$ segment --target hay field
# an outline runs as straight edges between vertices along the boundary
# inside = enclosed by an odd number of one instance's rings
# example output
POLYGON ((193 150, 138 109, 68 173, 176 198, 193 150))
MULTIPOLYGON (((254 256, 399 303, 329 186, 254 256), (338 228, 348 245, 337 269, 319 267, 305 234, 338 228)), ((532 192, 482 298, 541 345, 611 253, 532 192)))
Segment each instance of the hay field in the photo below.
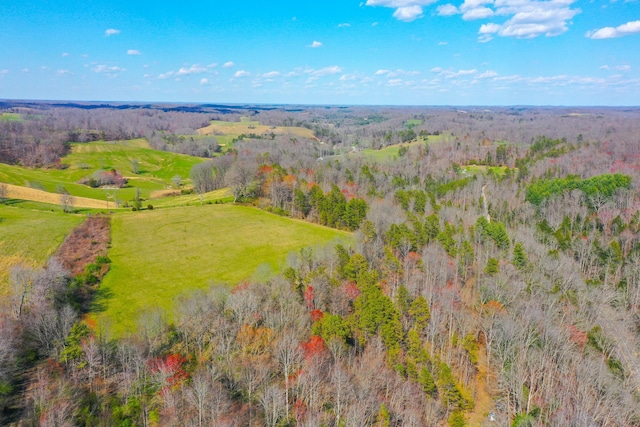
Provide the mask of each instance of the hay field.
POLYGON ((0 205, 0 297, 5 295, 8 291, 8 280, 11 267, 17 264, 23 264, 33 267, 42 266, 64 240, 67 234, 84 220, 83 216, 56 212, 40 211, 0 205))
POLYGON ((257 269, 263 272, 280 270, 288 253, 306 246, 324 244, 336 238, 349 239, 348 233, 271 214, 255 208, 232 205, 206 205, 138 212, 124 212, 113 216, 111 248, 109 256, 112 261, 111 269, 101 284, 101 296, 95 303, 105 311, 96 313, 98 322, 117 335, 133 330, 142 311, 158 307, 170 310, 178 296, 195 289, 207 289, 214 283, 232 285, 253 277, 257 269))
MULTIPOLYGON (((60 194, 52 193, 41 190, 25 187, 17 186, 9 184, 5 184, 7 188, 7 192, 6 197, 12 199, 28 200, 33 201, 57 205, 60 204, 60 194)), ((73 204, 74 208, 103 209, 107 209, 107 204, 106 200, 99 200, 91 198, 73 196, 73 204)), ((111 202, 108 208, 114 208, 113 202, 111 202)))
POLYGON ((197 130, 198 134, 204 135, 224 136, 228 138, 221 138, 221 142, 226 143, 228 139, 237 137, 242 134, 246 135, 253 134, 260 135, 273 133, 276 135, 293 135, 313 140, 317 140, 312 130, 301 127, 294 127, 272 126, 262 125, 255 121, 228 122, 222 121, 211 121, 211 125, 197 130))

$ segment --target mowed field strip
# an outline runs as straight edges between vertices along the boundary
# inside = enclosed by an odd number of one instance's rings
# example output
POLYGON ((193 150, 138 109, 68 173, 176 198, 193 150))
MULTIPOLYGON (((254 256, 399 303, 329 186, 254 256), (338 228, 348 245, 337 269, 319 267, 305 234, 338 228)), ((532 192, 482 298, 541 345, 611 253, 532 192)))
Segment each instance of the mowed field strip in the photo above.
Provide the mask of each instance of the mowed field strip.
POLYGON ((48 257, 52 255, 64 240, 67 234, 84 220, 84 216, 54 212, 33 210, 15 207, 0 205, 0 297, 6 295, 9 290, 9 276, 11 268, 15 265, 22 264, 32 267, 39 267, 45 264, 48 257))
POLYGON ((228 144, 232 138, 243 134, 247 137, 249 134, 262 135, 268 135, 272 133, 276 135, 294 135, 308 139, 317 140, 312 130, 302 127, 270 126, 266 125, 262 125, 257 121, 251 121, 245 120, 240 122, 212 121, 210 125, 197 130, 199 135, 212 135, 217 137, 220 143, 228 144))
POLYGON ((205 205, 138 212, 123 212, 112 216, 112 238, 109 256, 112 260, 111 269, 102 282, 97 305, 101 311, 96 313, 99 324, 106 326, 112 333, 119 335, 133 329, 141 313, 148 309, 162 308, 171 311, 176 297, 196 289, 207 289, 214 284, 232 285, 253 277, 258 268, 279 272, 289 253, 307 246, 323 245, 334 239, 351 239, 348 233, 268 213, 255 208, 232 205, 205 205))
MULTIPOLYGON (((27 187, 23 187, 10 184, 5 184, 7 188, 7 192, 6 197, 12 199, 20 199, 52 204, 60 204, 60 194, 52 193, 27 187)), ((76 208, 103 209, 107 209, 107 201, 83 197, 73 196, 73 207, 76 208)), ((111 208, 115 208, 114 202, 111 202, 108 207, 111 208)))

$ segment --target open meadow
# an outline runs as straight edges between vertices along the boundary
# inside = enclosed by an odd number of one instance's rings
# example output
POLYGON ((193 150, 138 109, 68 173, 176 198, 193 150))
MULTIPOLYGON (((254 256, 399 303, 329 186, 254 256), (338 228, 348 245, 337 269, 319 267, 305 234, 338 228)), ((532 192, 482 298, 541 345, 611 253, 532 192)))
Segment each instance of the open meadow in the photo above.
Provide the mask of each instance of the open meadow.
POLYGON ((163 308, 170 312, 176 297, 196 289, 207 289, 213 284, 232 285, 244 280, 253 278, 258 269, 261 276, 280 271, 288 253, 313 245, 323 245, 334 239, 349 239, 348 233, 272 214, 250 207, 230 205, 205 205, 198 206, 116 214, 112 217, 111 269, 101 284, 101 295, 95 303, 105 311, 98 313, 98 322, 111 328, 111 332, 117 335, 132 331, 141 312, 154 308, 163 308))
POLYGON ((45 263, 48 257, 52 255, 70 231, 84 220, 83 216, 66 214, 59 212, 52 212, 26 209, 8 206, 0 204, 0 296, 4 296, 8 291, 10 268, 15 265, 23 264, 33 267, 40 267, 45 263))
POLYGON ((159 151, 151 148, 144 139, 126 141, 79 143, 72 144, 71 153, 61 159, 62 169, 26 168, 14 165, 0 164, 0 182, 43 190, 54 194, 60 186, 74 196, 105 200, 106 194, 104 189, 90 187, 79 183, 82 178, 89 176, 97 170, 115 169, 128 179, 128 186, 117 191, 117 198, 123 201, 133 200, 137 187, 143 198, 148 198, 152 192, 165 189, 170 185, 172 177, 179 176, 184 180, 188 178, 192 166, 204 160, 198 157, 159 151))
POLYGON ((312 130, 302 127, 274 126, 261 125, 258 121, 252 121, 245 117, 239 122, 232 122, 213 120, 210 125, 197 130, 199 135, 214 135, 222 147, 228 147, 232 145, 232 141, 242 135, 247 136, 251 134, 258 135, 265 135, 268 139, 271 134, 280 136, 283 135, 289 135, 301 137, 313 140, 317 140, 312 130))
POLYGON ((428 135, 430 136, 417 138, 409 142, 391 145, 380 149, 364 149, 357 154, 363 156, 368 160, 376 162, 388 162, 399 157, 400 151, 403 148, 415 147, 421 145, 436 143, 442 140, 445 137, 442 135, 428 135))

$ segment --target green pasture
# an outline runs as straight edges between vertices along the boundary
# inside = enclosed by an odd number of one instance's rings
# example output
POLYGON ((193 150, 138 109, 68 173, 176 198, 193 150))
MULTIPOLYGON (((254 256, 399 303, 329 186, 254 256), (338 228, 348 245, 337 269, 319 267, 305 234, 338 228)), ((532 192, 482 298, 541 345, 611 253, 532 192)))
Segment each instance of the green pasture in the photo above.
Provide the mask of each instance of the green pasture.
POLYGON ((39 210, 33 210, 0 204, 0 296, 5 295, 8 290, 8 281, 10 268, 17 264, 24 264, 34 267, 43 265, 48 258, 53 254, 69 232, 83 221, 84 217, 80 215, 75 215, 39 210))
MULTIPOLYGON (((26 210, 42 211, 51 212, 62 214, 65 213, 60 205, 29 200, 15 199, 8 199, 5 203, 5 205, 26 210)), ((73 209, 73 214, 88 215, 101 213, 106 215, 111 210, 103 209, 81 208, 76 206, 73 209)))
POLYGON ((423 124, 423 120, 415 119, 409 119, 411 120, 406 120, 404 123, 405 127, 410 128, 414 128, 412 127, 418 126, 423 124))
POLYGON ((443 135, 430 135, 426 137, 420 137, 410 142, 392 145, 377 150, 373 149, 366 149, 357 153, 372 161, 383 162, 392 160, 398 157, 399 155, 400 148, 405 147, 409 148, 425 144, 429 144, 441 141, 443 139, 443 135))
POLYGON ((486 174, 493 175, 499 177, 503 177, 506 173, 507 169, 510 169, 506 166, 497 166, 475 165, 466 165, 461 167, 461 171, 465 171, 469 174, 486 174))
POLYGON ((184 195, 163 197, 146 200, 143 203, 144 206, 151 204, 156 208, 161 207, 167 207, 188 206, 204 204, 232 202, 234 199, 232 192, 229 188, 225 188, 202 194, 202 200, 199 194, 190 194, 184 195))
POLYGON ((24 120, 21 114, 15 113, 0 113, 0 120, 7 121, 16 121, 23 122, 24 120))
POLYGON ((138 187, 143 198, 148 198, 153 191, 165 189, 171 182, 171 178, 178 175, 187 181, 192 166, 205 160, 197 157, 160 151, 149 148, 147 141, 140 139, 128 141, 80 143, 73 143, 71 153, 62 159, 62 163, 67 168, 57 169, 25 168, 13 165, 0 164, 0 181, 16 185, 43 189, 49 192, 55 192, 58 187, 63 186, 71 195, 104 200, 106 196, 104 189, 92 188, 78 183, 82 178, 88 176, 101 169, 116 169, 128 179, 128 186, 117 191, 118 199, 124 201, 132 200, 138 187), (137 162, 138 174, 134 173, 133 161, 137 162))
POLYGON ((112 238, 109 256, 112 261, 111 270, 103 280, 95 310, 99 324, 104 325, 117 336, 133 329, 140 314, 146 310, 161 308, 171 311, 176 297, 195 289, 207 289, 214 283, 232 285, 253 277, 257 270, 277 272, 281 269, 288 253, 306 246, 324 244, 335 238, 348 239, 348 233, 268 213, 255 208, 226 204, 219 204, 138 212, 121 212, 112 217, 112 238))
POLYGON ((302 127, 272 126, 262 125, 257 121, 253 121, 246 117, 242 117, 239 122, 233 122, 214 120, 211 121, 209 126, 197 130, 199 135, 213 135, 224 148, 229 148, 233 146, 233 141, 241 135, 247 135, 251 134, 260 135, 264 134, 268 135, 272 133, 276 135, 296 135, 294 136, 315 140, 316 138, 312 130, 302 127))

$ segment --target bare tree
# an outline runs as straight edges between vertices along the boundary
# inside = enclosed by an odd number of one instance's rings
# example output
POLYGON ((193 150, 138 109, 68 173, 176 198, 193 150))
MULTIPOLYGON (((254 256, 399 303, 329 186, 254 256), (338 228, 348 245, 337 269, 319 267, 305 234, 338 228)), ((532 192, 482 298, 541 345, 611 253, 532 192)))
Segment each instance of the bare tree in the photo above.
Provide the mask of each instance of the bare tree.
POLYGON ((283 336, 276 346, 275 356, 282 370, 285 382, 285 408, 286 418, 289 419, 289 379, 291 375, 299 365, 302 359, 302 354, 300 344, 295 337, 292 332, 284 331, 283 336))
POLYGON ((275 385, 269 385, 260 394, 259 400, 264 412, 265 424, 266 426, 275 427, 278 423, 283 411, 283 394, 281 388, 275 385))
POLYGON ((248 162, 239 160, 232 164, 225 176, 225 182, 232 190, 234 197, 234 203, 238 201, 239 199, 247 196, 251 185, 255 178, 255 167, 248 162))
POLYGON ((200 195, 201 204, 202 203, 204 194, 215 189, 214 181, 215 175, 213 164, 209 161, 192 166, 190 174, 194 190, 200 195))

